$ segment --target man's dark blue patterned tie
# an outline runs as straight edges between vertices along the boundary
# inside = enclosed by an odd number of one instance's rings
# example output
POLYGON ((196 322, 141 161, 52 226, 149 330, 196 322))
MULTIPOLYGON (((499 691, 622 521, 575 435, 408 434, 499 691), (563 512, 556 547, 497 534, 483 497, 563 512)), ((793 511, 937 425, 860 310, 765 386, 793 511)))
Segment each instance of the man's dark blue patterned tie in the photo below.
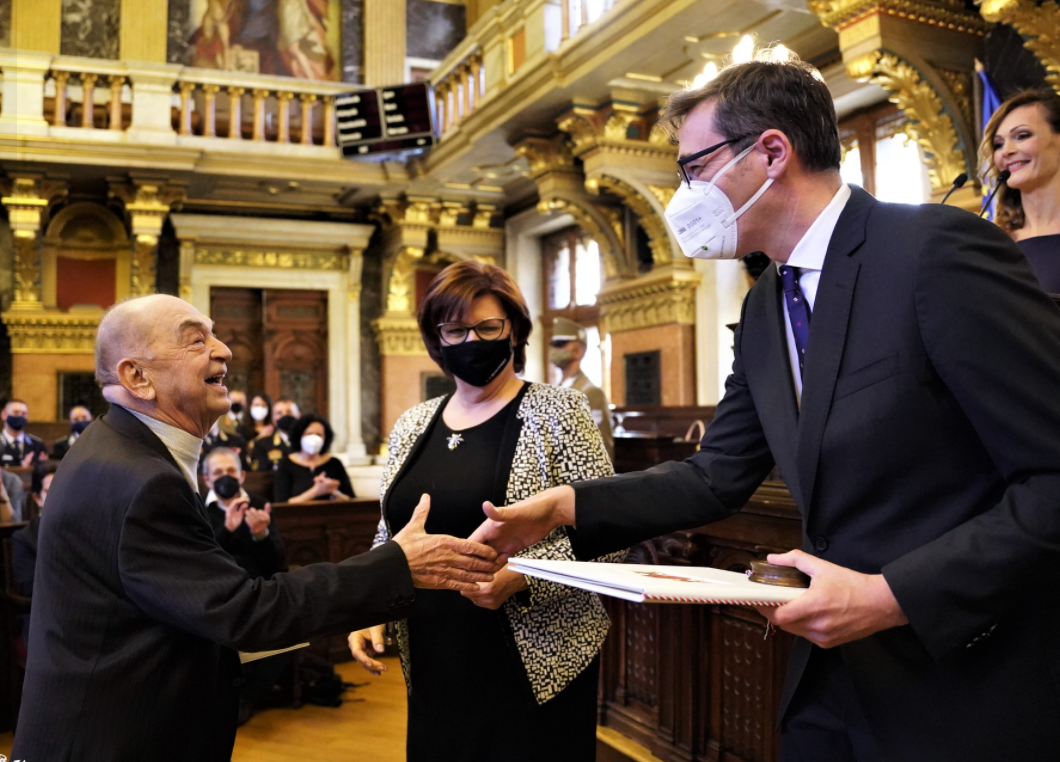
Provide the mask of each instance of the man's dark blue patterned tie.
POLYGON ((779 268, 781 277, 785 301, 789 317, 798 357, 799 377, 802 379, 810 327, 810 308, 798 284, 800 273, 799 268, 783 265, 779 268))

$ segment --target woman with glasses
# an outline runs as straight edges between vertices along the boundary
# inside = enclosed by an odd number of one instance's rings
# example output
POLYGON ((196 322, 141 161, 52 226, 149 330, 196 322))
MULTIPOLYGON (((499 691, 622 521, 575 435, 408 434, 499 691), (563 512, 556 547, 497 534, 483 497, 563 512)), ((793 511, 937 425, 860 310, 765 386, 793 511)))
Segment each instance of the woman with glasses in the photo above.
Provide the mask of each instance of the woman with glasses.
MULTIPOLYGON (((382 518, 375 543, 382 544, 404 527, 423 494, 432 501, 426 531, 467 537, 483 522, 483 501, 504 505, 551 486, 612 474, 613 470, 584 395, 574 390, 523 382, 516 374, 522 371, 532 323, 526 303, 511 276, 498 267, 468 261, 449 266, 430 283, 418 313, 419 328, 431 357, 457 383, 454 394, 424 402, 401 415, 391 434, 381 490, 382 518)), ((409 690, 407 752, 409 762, 473 762, 595 759, 596 691, 600 649, 609 623, 597 595, 503 570, 476 593, 418 590, 413 614, 394 628, 409 690)), ((352 655, 369 671, 377 674, 386 667, 374 658, 384 647, 383 626, 350 634, 352 655)), ((531 558, 574 559, 567 533, 560 530, 525 552, 531 558)))

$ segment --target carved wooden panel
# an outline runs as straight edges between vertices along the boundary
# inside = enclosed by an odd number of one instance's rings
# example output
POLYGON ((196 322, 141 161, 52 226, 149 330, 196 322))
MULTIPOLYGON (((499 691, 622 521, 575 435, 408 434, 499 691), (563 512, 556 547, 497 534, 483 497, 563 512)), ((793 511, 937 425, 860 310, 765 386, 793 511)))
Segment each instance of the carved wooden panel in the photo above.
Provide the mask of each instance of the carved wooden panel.
POLYGON ((263 389, 265 377, 264 342, 262 319, 263 290, 257 289, 212 287, 210 291, 210 315, 214 321, 214 331, 218 338, 227 345, 232 352, 232 359, 228 364, 226 383, 229 389, 242 390, 251 395, 263 389))
POLYGON ((266 292, 264 310, 265 352, 265 389, 274 399, 286 397, 297 402, 302 412, 314 412, 326 417, 328 413, 328 376, 327 293, 322 291, 287 291, 271 290, 266 292))
MULTIPOLYGON (((600 724, 618 731, 650 749, 658 759, 688 762, 775 762, 779 753, 779 738, 772 728, 792 638, 781 631, 764 640, 765 620, 752 609, 722 606, 646 605, 611 599, 604 601, 613 624, 602 655, 600 706, 600 724)), ((668 535, 631 548, 628 563, 709 566, 742 572, 754 556, 800 546, 801 522, 791 497, 781 484, 764 485, 740 514, 708 527, 668 535)))

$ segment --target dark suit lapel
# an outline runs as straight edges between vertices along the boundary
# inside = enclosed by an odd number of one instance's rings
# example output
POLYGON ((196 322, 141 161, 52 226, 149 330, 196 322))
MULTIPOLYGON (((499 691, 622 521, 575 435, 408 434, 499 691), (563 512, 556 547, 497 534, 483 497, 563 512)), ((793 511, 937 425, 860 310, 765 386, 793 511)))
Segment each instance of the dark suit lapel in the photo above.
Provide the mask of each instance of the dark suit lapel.
POLYGON ((868 212, 876 202, 868 193, 858 188, 852 188, 852 194, 840 216, 829 243, 814 305, 804 376, 796 454, 804 513, 810 511, 823 436, 846 341, 853 295, 860 265, 853 255, 865 240, 865 229, 868 212))
POLYGON ((769 345, 766 354, 770 358, 783 358, 780 363, 773 362, 769 363, 774 370, 774 392, 770 396, 779 406, 779 419, 782 423, 782 434, 790 452, 795 451, 799 411, 792 378, 787 340, 787 332, 784 314, 781 308, 781 286, 775 265, 771 263, 761 277, 767 281, 764 285, 768 297, 766 300, 765 315, 769 345))

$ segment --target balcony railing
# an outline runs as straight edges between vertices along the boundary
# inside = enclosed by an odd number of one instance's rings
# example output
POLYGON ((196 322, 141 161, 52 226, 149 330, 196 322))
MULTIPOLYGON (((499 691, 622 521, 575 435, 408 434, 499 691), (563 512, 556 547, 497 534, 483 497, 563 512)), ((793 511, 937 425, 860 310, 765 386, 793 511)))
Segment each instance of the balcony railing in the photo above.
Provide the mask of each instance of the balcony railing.
POLYGON ((93 132, 93 139, 133 140, 136 134, 153 133, 155 143, 161 137, 175 144, 192 144, 201 139, 289 144, 335 150, 336 143, 336 96, 358 88, 352 85, 165 65, 142 65, 83 58, 43 56, 22 52, 0 55, 4 92, 0 105, 0 136, 13 133, 22 136, 78 137, 77 131, 93 132))
POLYGON ((436 124, 442 140, 484 103, 550 55, 560 55, 569 46, 586 37, 590 29, 622 0, 512 0, 506 0, 485 12, 469 31, 463 42, 454 49, 431 75, 436 97, 436 124))

